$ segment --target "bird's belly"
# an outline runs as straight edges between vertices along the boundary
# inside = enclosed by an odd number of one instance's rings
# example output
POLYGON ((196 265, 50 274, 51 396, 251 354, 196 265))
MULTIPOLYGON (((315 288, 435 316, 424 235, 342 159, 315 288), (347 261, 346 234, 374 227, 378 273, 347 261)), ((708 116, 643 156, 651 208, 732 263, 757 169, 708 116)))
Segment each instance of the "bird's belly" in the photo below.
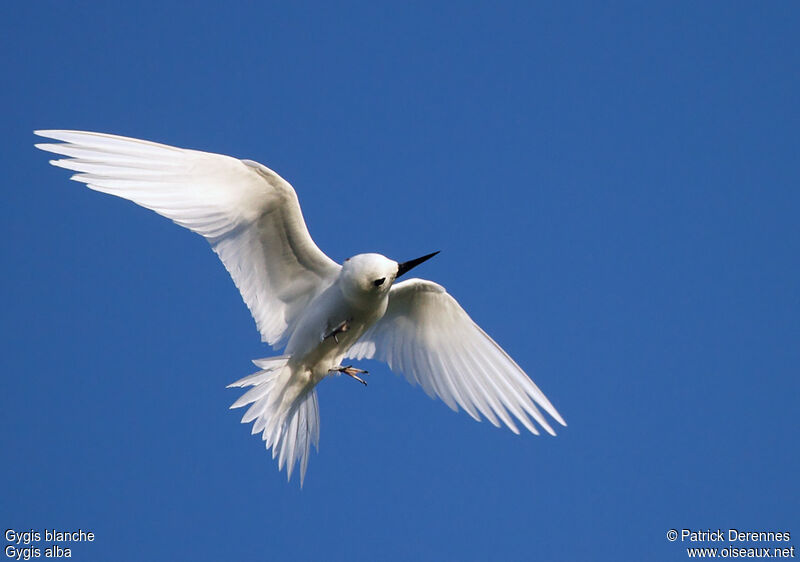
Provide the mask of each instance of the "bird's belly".
POLYGON ((295 364, 300 372, 305 372, 314 385, 326 377, 331 369, 338 367, 349 349, 385 312, 385 306, 378 306, 374 309, 353 308, 339 303, 339 305, 326 311, 303 319, 298 326, 286 347, 286 354, 291 356, 290 363, 295 364))
POLYGON ((368 327, 362 322, 351 321, 350 326, 347 331, 338 333, 335 338, 331 336, 326 338, 299 359, 312 371, 313 375, 321 380, 332 369, 340 366, 342 360, 351 346, 362 336, 368 327))

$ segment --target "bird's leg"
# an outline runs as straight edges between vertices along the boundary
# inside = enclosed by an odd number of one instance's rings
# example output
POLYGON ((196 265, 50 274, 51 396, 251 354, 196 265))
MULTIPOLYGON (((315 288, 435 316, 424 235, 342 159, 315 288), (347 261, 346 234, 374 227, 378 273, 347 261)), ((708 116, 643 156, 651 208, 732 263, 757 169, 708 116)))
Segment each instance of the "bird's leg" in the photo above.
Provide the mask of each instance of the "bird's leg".
POLYGON ((349 330, 350 326, 350 321, 353 319, 347 319, 338 325, 332 330, 328 333, 323 336, 322 341, 332 337, 337 344, 339 343, 338 334, 343 333, 349 330))
POLYGON ((340 366, 329 370, 329 372, 336 372, 343 373, 347 375, 360 382, 366 386, 368 384, 364 380, 357 375, 357 373, 368 374, 368 371, 359 369, 351 366, 340 366))

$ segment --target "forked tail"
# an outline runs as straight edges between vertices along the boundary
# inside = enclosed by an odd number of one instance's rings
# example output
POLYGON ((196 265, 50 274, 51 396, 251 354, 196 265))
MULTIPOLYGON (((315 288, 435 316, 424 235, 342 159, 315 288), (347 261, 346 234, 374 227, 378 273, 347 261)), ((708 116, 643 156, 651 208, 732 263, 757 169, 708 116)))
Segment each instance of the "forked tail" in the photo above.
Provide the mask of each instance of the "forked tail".
POLYGON ((300 462, 301 488, 305 477, 312 442, 318 449, 319 435, 319 417, 317 396, 313 386, 300 386, 294 383, 291 367, 287 365, 288 355, 254 360, 253 363, 262 369, 227 386, 230 387, 253 387, 231 405, 232 409, 252 404, 241 419, 242 423, 255 422, 252 428, 252 434, 261 433, 267 449, 272 448, 272 457, 278 458, 279 470, 286 464, 288 480, 290 479, 296 462, 300 462))

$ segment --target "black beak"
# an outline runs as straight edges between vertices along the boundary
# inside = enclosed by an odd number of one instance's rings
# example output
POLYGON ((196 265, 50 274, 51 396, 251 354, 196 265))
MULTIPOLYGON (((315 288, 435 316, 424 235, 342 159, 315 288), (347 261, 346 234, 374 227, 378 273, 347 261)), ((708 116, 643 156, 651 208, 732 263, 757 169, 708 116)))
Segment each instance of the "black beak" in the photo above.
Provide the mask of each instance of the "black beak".
POLYGON ((413 268, 440 253, 441 252, 437 251, 427 255, 411 260, 404 262, 398 264, 398 272, 395 278, 398 278, 413 268))

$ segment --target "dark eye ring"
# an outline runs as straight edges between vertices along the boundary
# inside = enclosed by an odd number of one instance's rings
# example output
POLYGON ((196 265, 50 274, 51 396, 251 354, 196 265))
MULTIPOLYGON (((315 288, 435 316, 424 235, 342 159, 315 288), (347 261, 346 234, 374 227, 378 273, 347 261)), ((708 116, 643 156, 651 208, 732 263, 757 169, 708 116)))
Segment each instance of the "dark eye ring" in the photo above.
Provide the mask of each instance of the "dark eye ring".
POLYGON ((375 280, 373 283, 374 286, 377 287, 381 286, 385 281, 385 278, 382 278, 375 280))

